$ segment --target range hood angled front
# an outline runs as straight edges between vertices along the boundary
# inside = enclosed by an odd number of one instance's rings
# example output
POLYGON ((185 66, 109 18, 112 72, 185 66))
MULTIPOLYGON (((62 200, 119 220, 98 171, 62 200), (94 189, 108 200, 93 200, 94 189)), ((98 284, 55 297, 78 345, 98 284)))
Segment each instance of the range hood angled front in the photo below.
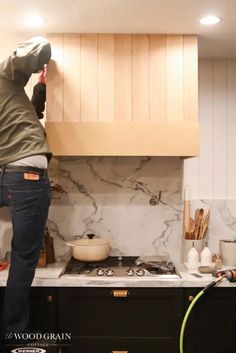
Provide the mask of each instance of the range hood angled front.
POLYGON ((193 122, 179 123, 128 123, 116 122, 112 123, 60 122, 47 122, 46 125, 49 147, 55 156, 179 156, 186 157, 198 155, 199 149, 199 139, 198 124, 193 122))

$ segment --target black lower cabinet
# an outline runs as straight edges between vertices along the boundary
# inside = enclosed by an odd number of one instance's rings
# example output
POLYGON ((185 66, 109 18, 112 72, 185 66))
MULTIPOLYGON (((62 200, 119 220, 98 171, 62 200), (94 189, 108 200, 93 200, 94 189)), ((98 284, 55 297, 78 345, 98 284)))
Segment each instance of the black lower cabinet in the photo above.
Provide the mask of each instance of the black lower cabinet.
MULTIPOLYGON (((50 337, 48 341, 45 337, 49 337, 51 333, 55 333, 58 331, 57 322, 56 292, 56 288, 44 287, 31 287, 30 300, 29 302, 30 306, 30 310, 29 327, 28 329, 21 338, 23 337, 26 340, 22 342, 19 335, 17 335, 17 340, 7 340, 5 349, 4 350, 0 341, 0 352, 4 351, 4 353, 8 352, 17 351, 17 347, 27 346, 29 345, 27 352, 30 351, 30 348, 38 348, 45 349, 44 351, 48 353, 59 353, 58 345, 57 340, 51 337, 50 337)), ((4 299, 5 288, 3 286, 0 290, 0 313, 1 315, 4 299)))
MULTIPOLYGON (((184 353, 234 353, 236 352, 234 336, 236 329, 236 287, 234 288, 214 288, 210 291, 202 296, 193 308, 186 326, 186 329, 184 343, 184 353)), ((190 303, 191 296, 195 296, 201 289, 193 289, 189 288, 184 290, 185 302, 185 311, 190 303)))
POLYGON ((66 347, 62 347, 62 353, 72 353, 76 352, 87 353, 96 353, 100 352, 107 353, 115 352, 144 353, 178 353, 178 335, 183 309, 182 290, 171 288, 132 288, 128 290, 103 288, 60 288, 58 295, 58 306, 59 310, 58 321, 58 326, 62 332, 70 330, 72 335, 71 345, 66 347))
MULTIPOLYGON (((53 347, 53 340, 49 341, 49 345, 46 349, 46 353, 179 353, 179 334, 184 315, 190 303, 191 298, 199 292, 202 288, 94 288, 62 287, 58 288, 40 287, 34 287, 31 291, 30 304, 31 308, 30 323, 30 331, 53 333, 57 334, 57 344, 53 347)), ((187 322, 184 340, 184 353, 235 353, 234 335, 236 330, 236 287, 224 288, 214 288, 199 299, 192 311, 187 322)), ((3 302, 4 288, 0 288, 0 311, 3 302)))

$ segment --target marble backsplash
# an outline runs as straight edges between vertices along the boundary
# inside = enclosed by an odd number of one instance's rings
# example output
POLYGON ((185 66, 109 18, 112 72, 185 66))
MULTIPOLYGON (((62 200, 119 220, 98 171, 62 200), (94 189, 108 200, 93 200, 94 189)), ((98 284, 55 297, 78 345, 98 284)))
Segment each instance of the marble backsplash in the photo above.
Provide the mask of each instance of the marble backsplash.
MULTIPOLYGON (((180 254, 182 231, 182 203, 181 199, 182 189, 183 164, 181 159, 176 157, 73 157, 69 158, 60 158, 58 172, 58 182, 67 193, 55 196, 52 201, 47 224, 54 239, 57 259, 64 259, 69 256, 71 249, 65 244, 65 240, 71 239, 77 236, 84 236, 88 233, 93 233, 100 237, 112 239, 116 242, 112 247, 112 254, 116 255, 120 253, 124 255, 145 255, 168 254, 174 259, 180 259, 180 254)), ((8 210, 3 207, 0 211, 0 239, 1 257, 10 248, 11 228, 8 210)))
POLYGON ((207 244, 210 249, 212 253, 219 254, 219 243, 221 239, 228 239, 232 240, 236 239, 236 200, 228 199, 230 200, 191 200, 191 212, 193 217, 195 208, 202 208, 206 210, 210 209, 210 221, 208 229, 206 233, 206 238, 207 244))
POLYGON ((112 247, 112 254, 116 255, 120 253, 124 255, 149 255, 169 253, 171 257, 178 258, 179 252, 175 249, 180 249, 181 243, 181 225, 182 207, 181 203, 182 165, 180 158, 146 157, 95 157, 89 158, 82 157, 78 158, 64 158, 59 161, 59 182, 68 193, 54 200, 49 215, 48 225, 55 240, 57 251, 57 256, 64 256, 71 249, 65 248, 63 240, 72 238, 76 236, 84 236, 88 233, 93 233, 100 237, 112 239, 116 242, 112 247))
MULTIPOLYGON (((126 255, 158 255, 169 254, 172 259, 178 262, 181 258, 182 234, 182 215, 183 211, 182 196, 183 164, 181 158, 173 157, 72 157, 70 158, 61 158, 58 165, 58 171, 54 172, 58 177, 58 182, 67 193, 54 196, 51 205, 47 224, 54 239, 56 256, 58 260, 64 260, 70 256, 71 250, 65 243, 65 241, 91 233, 104 238, 114 239, 115 243, 112 250, 113 255, 121 254, 126 255)), ((219 239, 230 238, 236 234, 236 200, 191 200, 191 212, 200 206, 206 209, 210 206, 210 224, 207 234, 208 244, 212 252, 219 252, 219 239)), ((0 259, 10 248, 11 236, 12 232, 9 211, 5 208, 0 208, 0 259)))

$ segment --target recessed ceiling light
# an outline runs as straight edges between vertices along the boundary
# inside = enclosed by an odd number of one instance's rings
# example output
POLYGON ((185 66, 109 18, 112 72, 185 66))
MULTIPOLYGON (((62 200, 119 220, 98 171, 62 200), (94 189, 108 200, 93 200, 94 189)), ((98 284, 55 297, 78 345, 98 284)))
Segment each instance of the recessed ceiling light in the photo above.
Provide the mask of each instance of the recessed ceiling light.
POLYGON ((217 16, 211 15, 207 15, 209 16, 206 16, 200 19, 200 23, 204 25, 213 25, 219 23, 221 20, 221 18, 217 16))
POLYGON ((25 24, 31 27, 40 27, 44 25, 45 23, 45 19, 42 17, 38 15, 30 15, 26 17, 24 21, 25 24))

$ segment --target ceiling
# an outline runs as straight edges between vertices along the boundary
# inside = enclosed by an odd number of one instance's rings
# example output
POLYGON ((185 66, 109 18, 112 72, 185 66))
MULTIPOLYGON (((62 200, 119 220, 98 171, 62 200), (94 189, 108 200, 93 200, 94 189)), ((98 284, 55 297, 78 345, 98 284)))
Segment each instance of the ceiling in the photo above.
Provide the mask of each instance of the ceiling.
POLYGON ((89 33, 93 32, 104 33, 193 33, 199 34, 199 53, 201 57, 236 57, 236 0, 48 0, 1 0, 0 27, 1 36, 7 36, 18 35, 28 38, 29 36, 55 32, 80 32, 89 33), (23 25, 23 18, 30 13, 38 13, 46 19, 46 24, 43 29, 37 30, 32 30, 23 25), (200 26, 199 19, 206 14, 214 14, 219 16, 223 19, 220 23, 214 26, 200 26))

